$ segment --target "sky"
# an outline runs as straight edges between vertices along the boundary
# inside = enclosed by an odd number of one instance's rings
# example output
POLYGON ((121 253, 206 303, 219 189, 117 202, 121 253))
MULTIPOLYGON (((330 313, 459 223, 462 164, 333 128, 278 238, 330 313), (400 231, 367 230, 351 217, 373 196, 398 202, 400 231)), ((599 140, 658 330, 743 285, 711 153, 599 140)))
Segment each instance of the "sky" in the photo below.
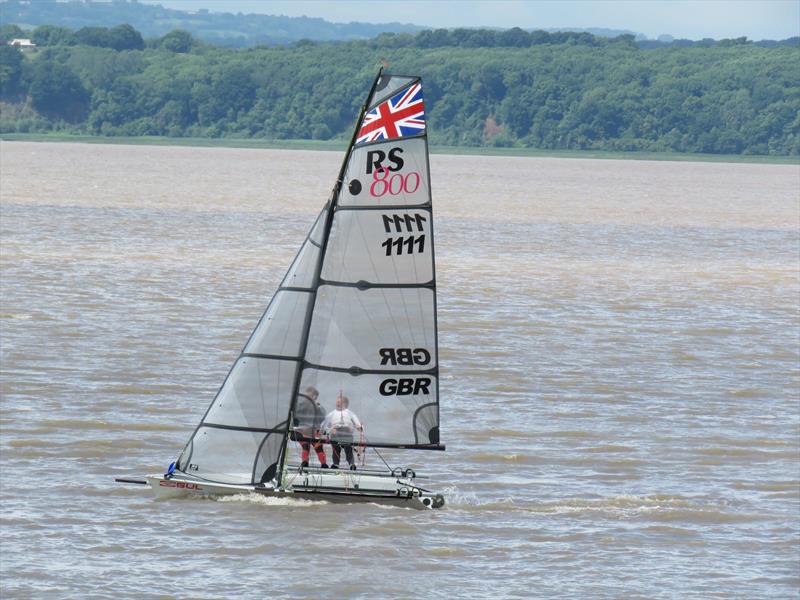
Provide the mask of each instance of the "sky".
POLYGON ((718 39, 745 36, 752 40, 781 39, 800 35, 800 0, 288 0, 139 0, 143 2, 183 10, 207 9, 213 12, 254 13, 317 17, 334 22, 358 21, 372 23, 401 22, 424 26, 449 28, 482 26, 508 28, 518 26, 526 29, 545 28, 603 28, 629 30, 655 39, 662 34, 691 39, 713 38, 718 39))

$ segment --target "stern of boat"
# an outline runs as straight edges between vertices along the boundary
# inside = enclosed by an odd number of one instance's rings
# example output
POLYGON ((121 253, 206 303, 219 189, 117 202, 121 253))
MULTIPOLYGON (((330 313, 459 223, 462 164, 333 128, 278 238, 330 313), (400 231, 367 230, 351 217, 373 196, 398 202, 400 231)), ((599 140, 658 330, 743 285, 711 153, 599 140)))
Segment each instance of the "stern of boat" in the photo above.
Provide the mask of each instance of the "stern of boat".
POLYGON ((324 469, 313 468, 288 468, 284 482, 284 488, 299 497, 337 502, 369 502, 409 507, 417 509, 435 509, 444 506, 445 501, 443 496, 420 487, 416 484, 414 476, 406 473, 399 475, 391 473, 324 469))

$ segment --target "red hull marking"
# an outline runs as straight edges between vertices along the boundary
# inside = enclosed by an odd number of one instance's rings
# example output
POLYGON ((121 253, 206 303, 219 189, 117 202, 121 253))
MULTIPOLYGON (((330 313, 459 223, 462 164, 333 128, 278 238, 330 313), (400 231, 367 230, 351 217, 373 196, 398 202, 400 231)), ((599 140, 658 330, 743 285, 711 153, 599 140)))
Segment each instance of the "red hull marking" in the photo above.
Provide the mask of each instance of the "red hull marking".
POLYGON ((202 490, 203 488, 198 484, 167 480, 160 480, 159 486, 165 487, 169 487, 181 489, 194 490, 202 490))

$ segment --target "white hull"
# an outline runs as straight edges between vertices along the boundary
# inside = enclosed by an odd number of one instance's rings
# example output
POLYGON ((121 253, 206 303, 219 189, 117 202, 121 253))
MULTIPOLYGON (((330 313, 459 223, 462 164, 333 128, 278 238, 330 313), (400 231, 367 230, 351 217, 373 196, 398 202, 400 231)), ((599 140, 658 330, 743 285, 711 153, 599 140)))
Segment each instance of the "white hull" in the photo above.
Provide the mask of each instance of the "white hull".
POLYGON ((401 477, 352 471, 312 469, 291 470, 287 474, 283 489, 277 489, 271 484, 260 485, 212 483, 180 475, 169 477, 150 475, 146 478, 157 498, 221 496, 252 493, 266 496, 335 502, 369 502, 402 506, 418 509, 438 508, 444 505, 443 496, 423 490, 415 485, 413 477, 401 477))

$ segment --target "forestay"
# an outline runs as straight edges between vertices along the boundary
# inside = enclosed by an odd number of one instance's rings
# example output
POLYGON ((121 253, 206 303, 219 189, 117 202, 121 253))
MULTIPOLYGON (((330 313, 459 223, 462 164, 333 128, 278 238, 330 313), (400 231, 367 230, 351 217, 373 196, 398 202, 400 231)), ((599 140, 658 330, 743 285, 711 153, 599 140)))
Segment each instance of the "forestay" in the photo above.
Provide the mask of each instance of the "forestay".
POLYGON ((213 481, 229 483, 254 483, 271 481, 282 465, 299 397, 310 385, 318 390, 321 404, 330 411, 339 393, 350 398, 350 409, 358 415, 365 428, 358 443, 365 446, 443 449, 439 439, 438 360, 433 228, 425 111, 420 78, 379 74, 367 99, 334 189, 259 323, 179 459, 176 469, 213 481))

